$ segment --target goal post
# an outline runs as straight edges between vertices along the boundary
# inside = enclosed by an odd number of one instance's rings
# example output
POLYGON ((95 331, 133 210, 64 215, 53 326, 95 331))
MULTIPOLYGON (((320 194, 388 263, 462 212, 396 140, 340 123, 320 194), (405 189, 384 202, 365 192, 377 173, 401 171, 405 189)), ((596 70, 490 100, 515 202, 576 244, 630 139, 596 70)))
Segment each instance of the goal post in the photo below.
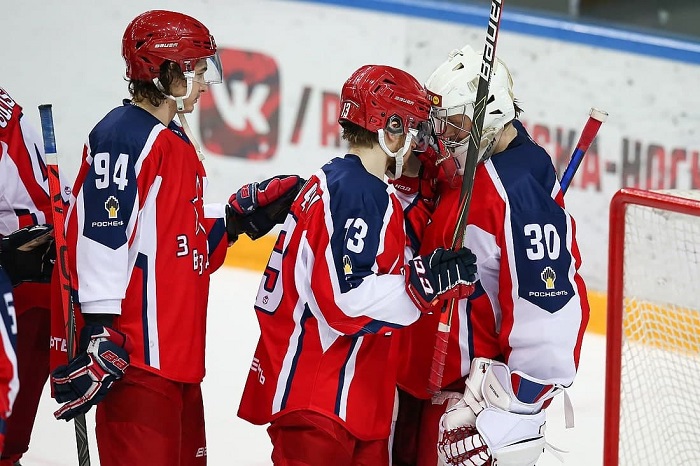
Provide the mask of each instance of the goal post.
POLYGON ((609 234, 604 449, 604 466, 655 464, 700 464, 700 403, 698 399, 700 384, 700 190, 649 191, 626 188, 615 193, 610 203, 609 234))

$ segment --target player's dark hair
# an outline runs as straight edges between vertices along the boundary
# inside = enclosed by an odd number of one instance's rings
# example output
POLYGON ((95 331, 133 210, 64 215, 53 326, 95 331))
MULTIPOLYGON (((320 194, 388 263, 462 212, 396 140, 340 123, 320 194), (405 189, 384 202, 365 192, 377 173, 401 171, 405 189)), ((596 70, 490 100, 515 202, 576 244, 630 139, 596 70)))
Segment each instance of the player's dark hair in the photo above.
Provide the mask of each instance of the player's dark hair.
POLYGON ((185 80, 184 75, 180 67, 177 63, 170 61, 166 61, 160 66, 159 81, 162 86, 163 90, 158 89, 154 82, 142 80, 133 80, 129 81, 129 91, 133 100, 137 102, 144 100, 148 100, 152 105, 158 107, 166 98, 166 94, 171 95, 171 88, 172 84, 180 80, 185 80))
POLYGON ((366 147, 373 148, 374 144, 378 144, 378 133, 370 131, 360 126, 348 121, 342 121, 341 126, 343 129, 342 138, 347 141, 350 145, 355 146, 366 147))

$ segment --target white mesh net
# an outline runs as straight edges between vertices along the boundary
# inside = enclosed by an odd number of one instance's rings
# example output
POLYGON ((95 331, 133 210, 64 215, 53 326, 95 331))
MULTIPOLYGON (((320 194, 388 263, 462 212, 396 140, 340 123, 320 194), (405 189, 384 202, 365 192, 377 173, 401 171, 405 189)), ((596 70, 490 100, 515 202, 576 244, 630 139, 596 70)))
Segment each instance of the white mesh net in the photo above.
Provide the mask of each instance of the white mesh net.
MULTIPOLYGON (((619 465, 700 464, 700 400, 700 347, 700 211, 692 215, 639 205, 628 205, 626 210, 623 275, 624 304, 620 416, 619 465)), ((664 191, 675 196, 700 200, 700 191, 664 191)))

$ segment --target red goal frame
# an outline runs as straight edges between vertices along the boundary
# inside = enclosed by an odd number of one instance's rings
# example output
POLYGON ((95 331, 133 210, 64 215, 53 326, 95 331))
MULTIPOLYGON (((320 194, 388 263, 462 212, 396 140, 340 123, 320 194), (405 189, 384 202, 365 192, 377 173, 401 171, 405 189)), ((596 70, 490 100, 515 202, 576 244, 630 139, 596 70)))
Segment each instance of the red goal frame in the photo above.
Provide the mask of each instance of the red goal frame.
POLYGON ((628 205, 638 205, 695 216, 700 216, 700 201, 675 196, 671 194, 631 188, 619 189, 610 202, 609 221, 609 244, 608 267, 607 305, 605 407, 604 424, 604 451, 603 465, 608 466, 618 466, 619 454, 621 383, 624 305, 623 270, 625 246, 625 214, 628 205))

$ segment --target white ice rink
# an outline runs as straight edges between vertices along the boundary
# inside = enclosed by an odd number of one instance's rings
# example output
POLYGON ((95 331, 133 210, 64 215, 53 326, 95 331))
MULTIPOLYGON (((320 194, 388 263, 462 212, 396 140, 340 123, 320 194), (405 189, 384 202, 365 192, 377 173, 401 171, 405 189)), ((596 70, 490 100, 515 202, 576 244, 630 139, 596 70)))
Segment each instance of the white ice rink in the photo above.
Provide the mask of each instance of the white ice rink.
MULTIPOLYGON (((271 465, 270 457, 271 447, 264 427, 251 425, 236 417, 238 404, 258 335, 258 329, 252 306, 261 274, 232 268, 222 268, 213 275, 209 311, 207 358, 207 374, 203 386, 207 425, 208 464, 213 466, 226 465, 257 466, 271 465)), ((557 397, 548 411, 548 441, 557 447, 568 451, 564 464, 571 466, 593 466, 602 464, 605 344, 602 336, 587 334, 584 341, 578 378, 569 391, 574 408, 576 427, 568 430, 564 429, 563 397, 557 397)), ((77 464, 73 424, 54 420, 51 413, 59 406, 48 395, 48 385, 41 403, 29 451, 22 461, 23 466, 72 466, 77 464)), ((546 451, 538 462, 538 466, 552 466, 562 464, 546 451)), ((99 465, 94 436, 90 436, 92 466, 99 465)), ((94 426, 94 410, 88 416, 88 430, 92 433, 94 426)))

